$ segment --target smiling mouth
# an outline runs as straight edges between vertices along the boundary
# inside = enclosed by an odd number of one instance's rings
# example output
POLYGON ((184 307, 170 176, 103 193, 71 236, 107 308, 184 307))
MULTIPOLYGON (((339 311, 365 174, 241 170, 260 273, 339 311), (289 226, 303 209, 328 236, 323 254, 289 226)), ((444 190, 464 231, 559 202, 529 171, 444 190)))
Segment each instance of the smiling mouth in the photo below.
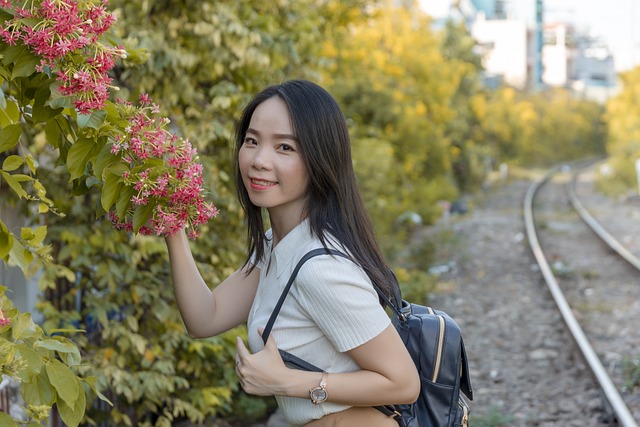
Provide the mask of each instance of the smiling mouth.
POLYGON ((257 189, 264 189, 272 187, 278 184, 276 183, 278 182, 264 180, 256 179, 250 179, 251 185, 252 188, 257 189))
POLYGON ((257 179, 251 179, 251 182, 258 185, 264 186, 275 185, 277 182, 270 181, 257 179))

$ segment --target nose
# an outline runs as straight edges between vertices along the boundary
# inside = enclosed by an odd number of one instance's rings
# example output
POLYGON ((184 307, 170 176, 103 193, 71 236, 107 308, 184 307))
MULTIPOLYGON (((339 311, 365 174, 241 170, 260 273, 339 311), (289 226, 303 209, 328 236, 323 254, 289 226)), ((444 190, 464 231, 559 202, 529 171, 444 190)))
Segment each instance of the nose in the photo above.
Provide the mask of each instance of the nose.
POLYGON ((259 147, 255 152, 254 156, 252 160, 251 165, 254 169, 270 169, 271 165, 271 160, 269 151, 263 147, 259 147))

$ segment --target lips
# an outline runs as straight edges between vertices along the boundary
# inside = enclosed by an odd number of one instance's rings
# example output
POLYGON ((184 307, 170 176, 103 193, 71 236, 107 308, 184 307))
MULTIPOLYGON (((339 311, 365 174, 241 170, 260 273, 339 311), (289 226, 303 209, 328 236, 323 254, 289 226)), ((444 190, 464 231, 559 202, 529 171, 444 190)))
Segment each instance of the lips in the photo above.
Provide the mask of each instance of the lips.
POLYGON ((257 190, 265 190, 273 187, 278 184, 277 183, 277 182, 265 180, 260 179, 250 178, 250 184, 252 189, 257 190))

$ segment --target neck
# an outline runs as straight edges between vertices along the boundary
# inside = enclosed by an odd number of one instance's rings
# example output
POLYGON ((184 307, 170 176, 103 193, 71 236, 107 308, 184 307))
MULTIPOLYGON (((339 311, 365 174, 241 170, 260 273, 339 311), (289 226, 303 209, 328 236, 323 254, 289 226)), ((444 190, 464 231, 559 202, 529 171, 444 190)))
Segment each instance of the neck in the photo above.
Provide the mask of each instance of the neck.
POLYGON ((273 215, 270 211, 269 217, 272 231, 273 247, 274 247, 292 230, 304 220, 303 216, 298 215, 288 216, 290 217, 279 215, 273 215))

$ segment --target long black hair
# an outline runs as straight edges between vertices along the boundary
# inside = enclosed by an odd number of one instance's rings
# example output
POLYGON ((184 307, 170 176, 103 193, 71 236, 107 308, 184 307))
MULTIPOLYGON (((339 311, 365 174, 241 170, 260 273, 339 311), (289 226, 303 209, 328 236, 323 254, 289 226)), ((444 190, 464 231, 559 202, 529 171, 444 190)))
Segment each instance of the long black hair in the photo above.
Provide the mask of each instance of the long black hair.
POLYGON ((279 97, 287 106, 294 133, 298 140, 298 148, 309 177, 306 200, 303 213, 309 220, 311 232, 318 237, 325 247, 328 233, 334 236, 352 256, 368 275, 375 285, 389 297, 395 295, 396 283, 393 274, 384 259, 375 238, 374 229, 359 192, 352 163, 350 138, 345 117, 337 102, 326 90, 314 83, 304 80, 291 80, 281 84, 269 86, 254 97, 245 108, 236 124, 234 157, 235 163, 235 179, 237 196, 246 214, 248 225, 248 253, 246 265, 253 253, 256 260, 263 259, 265 238, 263 218, 261 208, 252 203, 243 182, 238 162, 238 155, 255 109, 263 102, 274 97, 279 97))

